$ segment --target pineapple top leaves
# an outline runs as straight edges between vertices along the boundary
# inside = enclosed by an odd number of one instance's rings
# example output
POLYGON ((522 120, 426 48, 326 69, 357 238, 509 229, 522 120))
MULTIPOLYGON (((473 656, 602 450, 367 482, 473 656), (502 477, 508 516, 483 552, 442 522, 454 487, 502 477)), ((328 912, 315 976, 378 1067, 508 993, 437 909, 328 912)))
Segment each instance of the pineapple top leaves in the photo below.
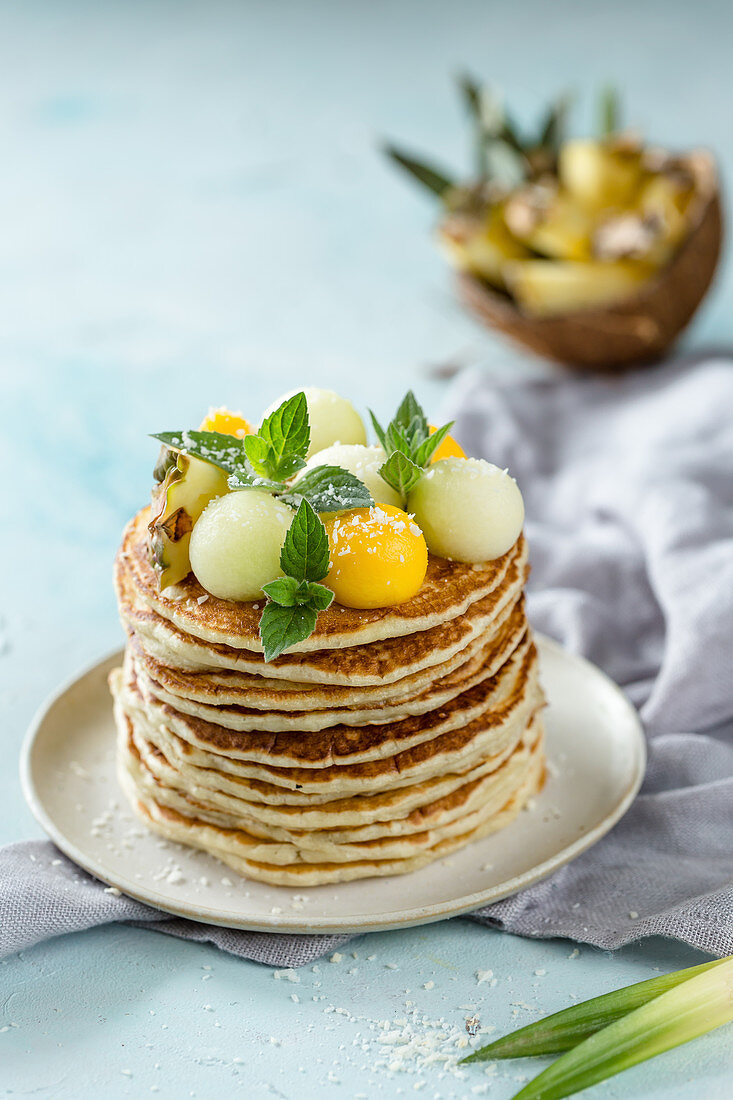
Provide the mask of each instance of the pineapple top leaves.
POLYGON ((269 599, 261 617, 259 630, 266 663, 271 661, 292 646, 310 636, 316 625, 318 612, 329 607, 334 597, 333 592, 317 582, 327 575, 329 564, 329 548, 327 535, 323 524, 307 500, 302 499, 281 551, 280 564, 285 576, 264 586, 264 590, 269 599))
MULTIPOLYGON (((485 184, 496 184, 503 188, 508 185, 536 179, 548 172, 556 172, 558 151, 562 142, 570 99, 566 94, 548 107, 534 135, 521 132, 492 88, 482 84, 468 74, 461 74, 456 82, 471 125, 474 156, 474 176, 479 192, 485 184)), ((385 145, 384 152, 397 164, 436 196, 451 205, 460 195, 463 199, 473 189, 456 187, 455 182, 444 173, 391 145, 385 145)))
POLYGON ((379 472, 383 479, 402 496, 403 501, 421 478, 425 468, 452 426, 452 421, 431 433, 425 414, 412 391, 408 392, 385 431, 370 409, 370 416, 377 437, 388 457, 379 472))

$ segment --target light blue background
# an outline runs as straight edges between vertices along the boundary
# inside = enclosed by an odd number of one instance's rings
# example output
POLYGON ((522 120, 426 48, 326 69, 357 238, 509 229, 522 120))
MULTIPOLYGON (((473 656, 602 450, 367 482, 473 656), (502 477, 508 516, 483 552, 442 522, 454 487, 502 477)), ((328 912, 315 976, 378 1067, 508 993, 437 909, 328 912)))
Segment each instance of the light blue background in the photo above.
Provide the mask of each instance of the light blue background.
MULTIPOLYGON (((534 120, 546 95, 569 86, 585 93, 611 78, 624 87, 630 115, 654 139, 674 146, 713 145, 730 177, 733 14, 725 2, 407 2, 89 3, 5 1, 0 4, 0 356, 3 463, 0 652, 6 765, 0 778, 0 842, 39 834, 20 796, 14 763, 29 717, 51 688, 121 639, 110 584, 111 560, 123 521, 146 498, 155 449, 146 432, 197 422, 208 405, 225 403, 255 415, 281 390, 308 383, 332 386, 387 413, 410 384, 436 410, 443 390, 427 369, 446 363, 481 365, 496 372, 545 370, 477 328, 455 305, 444 265, 430 241, 432 206, 379 158, 376 142, 386 134, 455 166, 470 163, 451 74, 464 65, 502 85, 519 117, 534 120)), ((562 943, 526 942, 456 921, 419 930, 371 936, 349 945, 343 962, 305 970, 299 985, 273 980, 271 970, 151 932, 116 926, 40 946, 0 965, 0 1094, 72 1098, 133 1096, 218 1097, 226 1090, 285 1097, 409 1095, 424 1080, 423 1096, 509 1095, 535 1066, 508 1063, 492 1081, 473 1068, 463 1082, 432 1068, 414 1077, 385 1071, 370 1021, 400 1018, 407 998, 430 1018, 461 1029, 470 1003, 499 1031, 605 989, 700 960, 697 953, 656 941, 611 955, 562 943), (475 971, 491 967, 499 980, 495 988, 476 984, 475 971)), ((611 1082, 606 1096, 730 1097, 730 1034, 720 1032, 611 1082)), ((697 347, 730 342, 728 265, 685 341, 697 347)), ((591 120, 586 96, 575 117, 580 130, 591 120)))

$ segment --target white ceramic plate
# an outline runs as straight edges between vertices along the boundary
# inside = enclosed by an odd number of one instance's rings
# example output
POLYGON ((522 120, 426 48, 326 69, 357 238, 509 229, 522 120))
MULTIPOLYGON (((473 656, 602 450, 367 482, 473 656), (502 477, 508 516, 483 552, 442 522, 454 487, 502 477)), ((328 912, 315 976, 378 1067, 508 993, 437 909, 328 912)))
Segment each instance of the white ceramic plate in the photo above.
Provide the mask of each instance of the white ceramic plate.
POLYGON ((309 888, 297 895, 292 889, 245 881, 214 858, 149 834, 132 814, 118 788, 114 763, 114 727, 106 674, 122 659, 118 652, 83 673, 44 705, 30 728, 22 751, 21 772, 24 793, 33 813, 56 845, 82 868, 126 894, 173 914, 231 927, 280 932, 329 932, 385 929, 426 923, 466 912, 512 894, 550 874, 599 840, 627 810, 642 782, 645 764, 645 743, 638 716, 619 689, 593 665, 564 651, 555 643, 539 637, 542 678, 549 702, 546 718, 549 777, 541 796, 507 828, 410 875, 309 888))

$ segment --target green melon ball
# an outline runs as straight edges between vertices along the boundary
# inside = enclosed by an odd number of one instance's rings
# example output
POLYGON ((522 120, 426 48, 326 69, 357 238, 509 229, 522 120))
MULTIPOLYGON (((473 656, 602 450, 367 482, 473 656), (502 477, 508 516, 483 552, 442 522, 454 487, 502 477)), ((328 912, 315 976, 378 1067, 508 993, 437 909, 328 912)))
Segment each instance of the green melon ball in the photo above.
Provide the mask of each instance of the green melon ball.
POLYGON ((496 559, 504 554, 514 545, 522 529, 524 518, 524 506, 522 496, 515 482, 506 471, 484 460, 473 458, 464 459, 451 457, 434 463, 409 495, 408 508, 423 531, 429 550, 437 556, 472 563, 496 559))
MULTIPOLYGON (((307 403, 310 427, 310 442, 308 457, 336 443, 349 444, 366 444, 366 431, 362 418, 350 402, 333 391, 315 387, 303 388, 307 403)), ((288 398, 301 391, 296 389, 284 394, 269 406, 263 414, 260 423, 273 412, 288 398)))
POLYGON ((281 576, 280 552, 294 515, 292 509, 265 492, 245 490, 230 493, 211 502, 194 525, 190 542, 190 558, 192 570, 202 587, 216 597, 238 601, 249 601, 263 596, 263 585, 281 576))
POLYGON ((386 454, 380 445, 367 446, 362 444, 348 444, 338 443, 315 453, 309 458, 303 474, 318 466, 332 465, 341 467, 355 475, 368 489, 375 503, 386 504, 402 508, 402 498, 379 474, 379 470, 386 460, 386 454))

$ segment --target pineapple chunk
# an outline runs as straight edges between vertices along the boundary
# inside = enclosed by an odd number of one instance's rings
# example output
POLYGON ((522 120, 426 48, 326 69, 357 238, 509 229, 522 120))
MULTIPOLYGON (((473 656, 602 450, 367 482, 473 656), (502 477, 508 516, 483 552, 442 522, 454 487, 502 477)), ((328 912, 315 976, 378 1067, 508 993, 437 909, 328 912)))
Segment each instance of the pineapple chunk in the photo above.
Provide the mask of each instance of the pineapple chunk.
POLYGON ((660 219, 662 227, 662 236, 673 246, 679 244, 684 237, 688 227, 687 213, 695 190, 693 181, 684 176, 670 173, 656 173, 646 178, 641 185, 637 206, 639 211, 643 217, 660 219))
POLYGON ((505 224, 502 206, 492 206, 482 220, 474 216, 455 214, 446 218, 439 230, 439 241, 444 251, 454 266, 500 287, 504 286, 502 271, 504 263, 508 260, 525 258, 529 254, 527 248, 513 237, 505 224))
POLYGON ((583 260, 590 258, 593 227, 593 219, 588 211, 564 192, 552 191, 538 185, 518 191, 506 204, 506 221, 512 233, 533 251, 554 259, 583 260))
POLYGON ((610 263, 539 260, 508 263, 505 268, 506 282, 514 298, 526 313, 536 316, 547 316, 610 304, 633 294, 650 275, 649 268, 639 263, 627 262, 610 263))
POLYGON ((639 150, 612 146, 606 143, 587 139, 579 139, 566 142, 559 152, 558 174, 561 184, 577 202, 594 212, 610 208, 622 208, 630 206, 641 179, 641 154, 639 150))
POLYGON ((201 424, 199 430, 204 431, 212 431, 235 436, 241 438, 252 433, 251 424, 238 412, 232 412, 223 406, 217 409, 211 408, 201 424))
POLYGON ((211 500, 228 492, 227 474, 218 467, 191 456, 178 454, 174 465, 168 470, 162 483, 154 490, 149 530, 152 561, 158 577, 161 590, 182 581, 191 570, 189 547, 191 532, 196 521, 211 500))

